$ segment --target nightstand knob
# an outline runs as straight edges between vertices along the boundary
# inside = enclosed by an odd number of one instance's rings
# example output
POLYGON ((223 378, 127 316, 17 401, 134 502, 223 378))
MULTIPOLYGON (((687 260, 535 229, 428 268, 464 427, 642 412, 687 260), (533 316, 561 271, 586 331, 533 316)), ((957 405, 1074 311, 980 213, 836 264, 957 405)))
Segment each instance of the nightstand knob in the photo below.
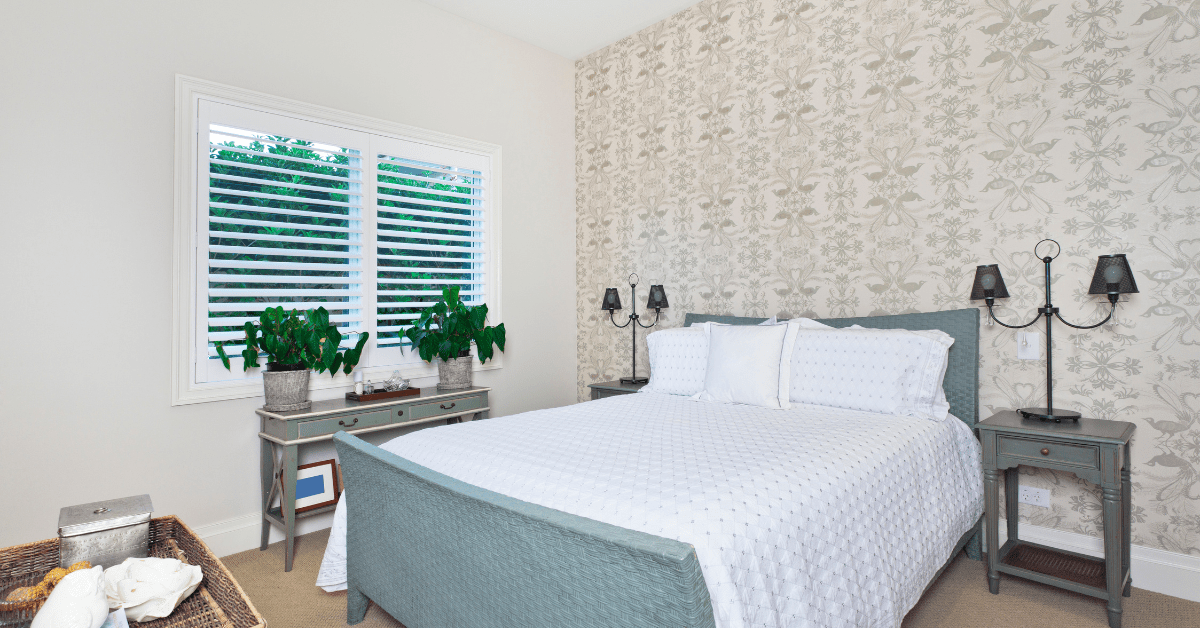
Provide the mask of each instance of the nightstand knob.
POLYGON ((1045 456, 1049 455, 1049 450, 1048 448, 1044 448, 1041 450, 1041 454, 1045 456))

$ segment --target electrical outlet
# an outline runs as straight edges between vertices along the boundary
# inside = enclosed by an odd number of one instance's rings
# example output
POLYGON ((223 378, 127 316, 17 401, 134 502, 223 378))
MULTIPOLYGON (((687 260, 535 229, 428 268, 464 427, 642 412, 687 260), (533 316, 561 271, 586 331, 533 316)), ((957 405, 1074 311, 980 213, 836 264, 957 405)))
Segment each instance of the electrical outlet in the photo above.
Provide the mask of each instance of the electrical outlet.
POLYGON ((1050 492, 1045 489, 1040 489, 1032 487, 1023 486, 1019 487, 1018 502, 1046 508, 1050 508, 1050 492))

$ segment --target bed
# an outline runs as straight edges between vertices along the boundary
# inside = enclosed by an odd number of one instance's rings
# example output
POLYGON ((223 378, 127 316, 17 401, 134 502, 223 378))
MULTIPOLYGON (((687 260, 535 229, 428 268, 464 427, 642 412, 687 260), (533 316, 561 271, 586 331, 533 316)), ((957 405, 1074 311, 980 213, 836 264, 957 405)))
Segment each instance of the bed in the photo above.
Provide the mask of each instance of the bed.
MULTIPOLYGON (((979 559, 978 531, 982 502, 978 444, 971 430, 977 418, 979 312, 972 310, 821 321, 831 326, 943 330, 954 338, 943 385, 953 418, 937 423, 921 419, 880 421, 869 413, 813 406, 776 410, 699 402, 657 393, 632 395, 413 433, 376 448, 344 433, 335 437, 349 498, 339 504, 319 584, 348 587, 347 622, 361 622, 370 599, 410 628, 442 626, 895 626, 959 550, 979 559)), ((752 325, 762 320, 688 314, 685 323, 709 321, 752 325)))

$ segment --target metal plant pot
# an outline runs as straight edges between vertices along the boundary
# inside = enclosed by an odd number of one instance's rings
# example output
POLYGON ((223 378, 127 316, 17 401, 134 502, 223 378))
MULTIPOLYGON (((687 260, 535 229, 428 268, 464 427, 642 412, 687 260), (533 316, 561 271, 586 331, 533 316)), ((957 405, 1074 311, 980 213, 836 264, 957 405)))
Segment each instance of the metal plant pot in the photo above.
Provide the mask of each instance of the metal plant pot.
POLYGON ((308 400, 310 370, 302 365, 279 365, 273 368, 274 363, 270 363, 267 370, 263 371, 263 381, 265 397, 264 410, 278 412, 310 409, 312 401, 308 400), (300 366, 299 370, 293 367, 300 366))
POLYGON ((436 387, 440 390, 468 388, 472 386, 473 381, 472 357, 468 356, 455 358, 448 361, 443 360, 439 357, 434 358, 438 368, 439 381, 436 387))

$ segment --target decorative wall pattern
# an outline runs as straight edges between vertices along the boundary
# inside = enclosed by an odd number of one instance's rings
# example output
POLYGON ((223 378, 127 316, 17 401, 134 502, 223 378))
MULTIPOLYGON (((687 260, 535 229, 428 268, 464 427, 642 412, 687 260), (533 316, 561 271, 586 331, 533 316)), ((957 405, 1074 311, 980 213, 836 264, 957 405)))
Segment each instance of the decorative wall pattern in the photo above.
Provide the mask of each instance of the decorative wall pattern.
MULTIPOLYGON (((1085 295, 1097 254, 1125 252, 1142 291, 1119 306, 1117 323, 1084 333, 1056 326, 1056 402, 1092 416, 1138 423, 1134 453, 1134 542, 1181 553, 1200 554, 1200 106, 1200 0, 1158 2, 1009 0, 708 0, 577 62, 577 149, 579 397, 586 399, 586 383, 627 375, 630 336, 599 316, 604 287, 617 286, 628 299, 627 273, 641 275, 640 308, 650 283, 664 283, 672 304, 664 324, 679 325, 685 312, 763 316, 848 316, 966 308, 975 264, 999 262, 1012 296, 997 312, 1010 322, 1029 320, 1043 297, 1042 267, 1030 249, 1044 236, 1060 240, 1064 251, 1055 265, 1056 302, 1070 321, 1086 323, 1103 317, 1108 302, 1085 295)), ((1015 333, 992 325, 983 328, 983 412, 1044 403, 1044 361, 1017 361, 1015 333)), ((1023 481, 1052 490, 1052 509, 1022 506, 1022 521, 1097 536, 1101 520, 1099 489, 1070 475, 1023 469, 1023 481)))

